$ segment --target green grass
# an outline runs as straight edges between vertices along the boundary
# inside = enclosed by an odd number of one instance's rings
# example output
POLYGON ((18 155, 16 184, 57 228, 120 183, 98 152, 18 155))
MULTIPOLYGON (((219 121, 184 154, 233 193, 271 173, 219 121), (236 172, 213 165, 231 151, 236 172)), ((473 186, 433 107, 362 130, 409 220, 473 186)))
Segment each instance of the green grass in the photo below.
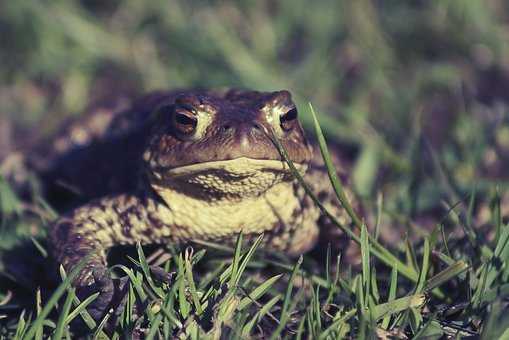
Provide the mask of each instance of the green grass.
MULTIPOLYGON (((0 158, 32 137, 54 133, 64 118, 81 113, 90 101, 99 101, 119 93, 138 94, 158 88, 238 86, 263 90, 288 89, 294 94, 306 129, 317 136, 322 154, 328 159, 325 139, 343 151, 353 186, 362 198, 366 215, 350 209, 335 171, 328 162, 331 185, 355 222, 355 233, 336 222, 361 247, 361 265, 352 269, 332 247, 297 260, 267 253, 253 241, 239 240, 235 250, 212 244, 194 244, 185 249, 166 248, 158 255, 167 271, 175 273, 171 284, 157 281, 148 268, 153 259, 139 247, 115 272, 130 277, 128 304, 112 336, 122 338, 141 327, 149 337, 266 337, 307 338, 368 337, 385 332, 413 337, 470 336, 488 339, 509 337, 506 298, 509 292, 507 205, 509 137, 508 93, 509 67, 508 5, 502 0, 444 0, 413 2, 325 0, 315 2, 311 8, 305 0, 281 0, 276 5, 263 1, 153 1, 121 0, 109 2, 68 0, 0 3, 0 158), (12 122, 15 135, 5 137, 2 126, 5 120, 12 122), (319 114, 320 125, 306 103, 311 102, 319 114), (141 304, 143 309, 135 316, 131 308, 141 304)), ((50 271, 45 233, 55 213, 39 193, 35 177, 33 195, 20 200, 4 181, 0 181, 0 338, 72 338, 68 325, 72 320, 84 318, 92 333, 103 337, 103 325, 88 318, 84 308, 93 298, 79 302, 67 280, 56 290, 42 275, 50 271)))
MULTIPOLYGON (((210 273, 193 270, 205 257, 207 249, 195 253, 191 247, 180 253, 175 253, 164 265, 165 269, 174 273, 173 282, 159 282, 153 278, 141 245, 137 246, 138 259, 132 259, 134 269, 122 265, 116 266, 129 276, 128 304, 110 337, 115 338, 130 336, 135 329, 143 328, 149 339, 178 336, 188 338, 240 338, 266 336, 273 338, 285 337, 333 339, 346 336, 371 337, 385 333, 402 334, 413 337, 468 336, 507 336, 504 332, 509 325, 508 320, 498 320, 492 313, 502 308, 500 304, 509 292, 509 272, 505 264, 509 257, 509 226, 500 226, 500 232, 493 242, 475 245, 483 249, 486 259, 468 259, 468 253, 456 255, 454 259, 443 253, 443 246, 432 233, 421 244, 408 246, 408 251, 421 260, 417 264, 402 261, 373 237, 351 207, 342 190, 342 185, 330 164, 330 156, 315 113, 311 110, 322 153, 328 165, 329 175, 340 201, 347 209, 360 232, 360 237, 352 233, 352 239, 361 246, 361 271, 342 276, 338 259, 335 271, 329 267, 333 261, 329 248, 325 266, 314 273, 304 267, 302 257, 290 268, 267 261, 266 254, 255 255, 264 235, 261 235, 247 247, 243 247, 243 237, 239 235, 235 249, 230 250, 231 259, 220 260, 219 270, 210 273), (432 264, 430 260, 432 250, 439 260, 432 264), (442 292, 453 287, 461 291, 446 294, 442 292), (268 277, 271 265, 278 273, 268 277), (448 315, 448 309, 457 308, 453 315, 448 315), (405 276, 404 280, 398 278, 398 272, 405 276), (137 313, 132 309, 136 305, 138 309, 137 313)), ((3 336, 21 339, 39 339, 49 336, 53 339, 72 338, 69 325, 74 318, 83 318, 95 338, 106 338, 103 328, 108 319, 98 324, 88 317, 85 308, 98 294, 82 302, 77 299, 70 282, 85 263, 86 259, 68 276, 63 273, 64 280, 47 301, 41 303, 39 293, 36 298, 36 309, 5 324, 3 336), (49 317, 51 310, 58 310, 58 318, 49 317)), ((303 185, 308 186, 287 158, 285 150, 281 148, 282 155, 289 163, 303 185)), ((334 217, 321 206, 327 216, 334 217)), ((335 221, 338 227, 344 228, 339 222, 335 221)))

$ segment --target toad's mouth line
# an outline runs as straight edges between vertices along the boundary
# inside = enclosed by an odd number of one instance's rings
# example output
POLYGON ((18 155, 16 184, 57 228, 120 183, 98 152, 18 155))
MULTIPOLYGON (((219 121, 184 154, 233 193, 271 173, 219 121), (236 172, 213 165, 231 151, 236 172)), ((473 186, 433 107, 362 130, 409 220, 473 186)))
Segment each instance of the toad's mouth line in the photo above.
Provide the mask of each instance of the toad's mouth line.
MULTIPOLYGON (((223 171, 229 173, 242 173, 247 174, 257 172, 269 171, 284 172, 291 172, 291 171, 287 163, 283 160, 270 160, 256 159, 245 157, 241 157, 229 160, 213 161, 187 165, 171 169, 167 171, 166 175, 171 177, 182 176, 210 171, 223 171)), ((297 163, 293 163, 299 172, 303 172, 307 169, 307 164, 297 163)))

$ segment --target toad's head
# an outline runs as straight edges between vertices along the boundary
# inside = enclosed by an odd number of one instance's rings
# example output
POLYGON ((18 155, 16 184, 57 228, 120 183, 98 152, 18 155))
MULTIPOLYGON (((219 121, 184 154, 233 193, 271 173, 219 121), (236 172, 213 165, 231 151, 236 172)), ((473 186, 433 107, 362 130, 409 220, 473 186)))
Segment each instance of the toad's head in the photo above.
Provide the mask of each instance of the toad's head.
POLYGON ((178 190, 194 196, 203 197, 241 197, 259 195, 278 183, 291 181, 293 177, 290 170, 273 141, 274 137, 278 139, 287 152, 290 159, 300 171, 305 171, 313 153, 298 119, 297 109, 288 91, 263 92, 231 90, 225 93, 198 92, 185 92, 158 106, 155 113, 156 123, 143 157, 151 185, 157 190, 178 190))

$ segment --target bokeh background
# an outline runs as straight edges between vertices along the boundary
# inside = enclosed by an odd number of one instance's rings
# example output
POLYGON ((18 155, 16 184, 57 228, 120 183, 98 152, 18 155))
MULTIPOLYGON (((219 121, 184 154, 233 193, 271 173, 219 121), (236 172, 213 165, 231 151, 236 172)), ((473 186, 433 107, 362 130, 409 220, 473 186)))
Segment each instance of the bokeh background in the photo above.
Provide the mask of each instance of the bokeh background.
POLYGON ((337 143, 351 156, 352 179, 357 191, 368 200, 374 200, 377 192, 384 192, 386 210, 407 216, 434 206, 442 199, 463 198, 475 184, 479 191, 493 193, 496 184, 502 189, 507 188, 509 151, 509 3, 504 0, 429 0, 423 1, 323 0, 310 2, 302 0, 263 1, 140 1, 136 0, 92 1, 67 0, 63 1, 1 1, 0 6, 0 112, 3 130, 0 137, 1 154, 17 148, 24 142, 19 136, 51 135, 65 117, 81 114, 90 103, 104 102, 120 96, 137 96, 150 90, 189 87, 239 87, 263 90, 288 89, 295 95, 305 126, 310 127, 309 102, 316 108, 329 141, 337 143))
MULTIPOLYGON (((509 0, 314 0, 177 1, 173 0, 38 0, 28 1, 0 0, 0 174, 6 155, 25 154, 36 144, 58 131, 63 121, 87 112, 87 107, 106 104, 121 98, 133 98, 156 89, 241 87, 265 91, 287 89, 294 94, 304 126, 313 134, 308 103, 313 104, 329 143, 341 153, 352 183, 368 212, 383 207, 380 241, 391 250, 398 248, 417 269, 416 259, 427 251, 421 237, 439 223, 444 224, 427 239, 436 239, 440 229, 452 248, 451 259, 461 259, 473 265, 468 277, 455 280, 444 290, 453 303, 463 303, 477 288, 485 289, 486 267, 492 275, 503 275, 492 288, 496 295, 507 290, 507 267, 501 266, 499 258, 471 251, 465 234, 452 235, 461 227, 487 227, 476 235, 474 251, 495 233, 499 248, 501 220, 507 224, 509 213, 509 0), (447 212, 450 206, 458 207, 458 215, 447 212)), ((31 199, 19 198, 0 176, 0 338, 9 338, 21 322, 20 313, 39 310, 39 286, 46 295, 56 282, 44 282, 49 273, 47 245, 44 241, 49 224, 56 214, 39 189, 37 178, 31 178, 31 199)), ((458 314, 466 328, 488 319, 489 307, 479 307, 474 296, 465 313, 458 314)), ((323 258, 326 247, 316 248, 302 266, 328 279, 323 258)), ((504 319, 499 329, 507 331, 506 302, 503 309, 493 307, 490 315, 504 319)), ((384 266, 376 268, 381 285, 392 281, 384 266)), ((444 302, 431 300, 421 312, 432 312, 444 302)), ((416 287, 408 282, 397 287, 404 293, 415 292, 416 287)), ((353 287, 361 281, 348 277, 345 284, 353 287)), ((208 268, 217 274, 218 262, 211 261, 208 268)), ((485 332, 485 339, 498 337, 485 332)), ((434 273, 443 267, 437 261, 434 273)), ((323 326, 332 321, 324 316, 323 326)))

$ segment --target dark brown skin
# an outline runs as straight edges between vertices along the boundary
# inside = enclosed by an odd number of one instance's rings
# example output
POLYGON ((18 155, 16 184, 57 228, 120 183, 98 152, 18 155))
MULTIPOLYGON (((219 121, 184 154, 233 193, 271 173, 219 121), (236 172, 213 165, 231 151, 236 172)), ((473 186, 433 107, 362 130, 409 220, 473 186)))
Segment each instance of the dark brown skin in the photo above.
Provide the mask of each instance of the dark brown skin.
POLYGON ((98 289, 102 294, 91 309, 93 317, 102 317, 113 297, 114 286, 107 272, 106 254, 111 247, 121 244, 145 244, 184 243, 193 240, 207 240, 232 243, 241 231, 249 237, 265 232, 264 247, 296 255, 305 252, 314 245, 318 235, 318 227, 327 222, 294 179, 271 138, 278 138, 288 153, 290 158, 303 173, 309 167, 306 178, 324 203, 335 210, 340 220, 347 225, 351 222, 345 211, 333 202, 324 168, 312 155, 312 150, 298 121, 298 114, 289 92, 283 91, 269 93, 250 91, 231 90, 225 93, 206 91, 181 91, 151 94, 135 104, 130 109, 105 119, 111 127, 97 134, 78 150, 70 143, 54 157, 61 166, 66 158, 72 158, 72 171, 59 173, 70 185, 94 199, 64 215, 51 227, 50 240, 55 257, 70 272, 87 253, 93 255, 74 283, 78 288, 90 292, 98 289))

